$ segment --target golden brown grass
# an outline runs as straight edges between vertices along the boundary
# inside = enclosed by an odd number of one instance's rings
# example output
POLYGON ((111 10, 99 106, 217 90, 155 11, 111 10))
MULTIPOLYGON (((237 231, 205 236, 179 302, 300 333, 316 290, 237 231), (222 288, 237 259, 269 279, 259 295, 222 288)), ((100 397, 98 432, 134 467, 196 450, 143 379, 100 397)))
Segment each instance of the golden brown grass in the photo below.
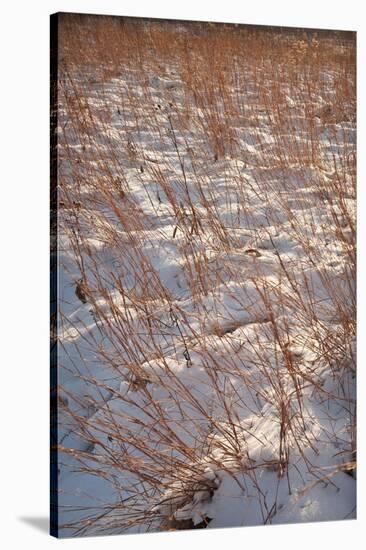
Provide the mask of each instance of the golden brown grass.
MULTIPOLYGON (((134 478, 128 501, 91 512, 74 527, 79 535, 93 527, 120 530, 158 519, 153 505, 171 490, 172 509, 161 513, 164 526, 175 505, 192 499, 192 487, 205 486, 203 456, 240 481, 236 473, 243 470, 262 494, 255 470, 265 467, 275 469, 280 477, 286 476, 293 447, 313 469, 304 450, 315 443, 309 440, 302 394, 308 388, 325 399, 334 398, 322 385, 319 366, 331 368, 334 378, 343 384, 345 371, 354 375, 356 231, 352 200, 355 196, 356 162, 354 147, 345 148, 346 129, 336 129, 335 122, 355 122, 355 50, 353 34, 192 23, 188 32, 177 31, 173 22, 141 21, 124 18, 61 16, 59 58, 59 212, 61 229, 68 237, 80 275, 78 284, 104 338, 101 344, 78 320, 60 317, 61 326, 76 329, 81 358, 84 346, 94 349, 95 360, 109 367, 114 377, 127 381, 129 390, 124 395, 106 382, 86 377, 98 391, 90 410, 104 412, 98 416, 84 416, 84 400, 61 387, 59 407, 75 430, 95 453, 60 446, 60 451, 78 458, 81 470, 105 477, 114 486, 109 468, 134 478), (205 298, 232 281, 244 286, 247 273, 260 298, 263 315, 251 337, 232 338, 243 324, 234 319, 207 327, 202 319, 205 298), (151 230, 158 230, 162 203, 175 222, 170 234, 161 229, 166 239, 175 242, 182 258, 184 277, 196 307, 198 326, 174 297, 143 250, 151 230), (265 402, 276 407, 280 435, 277 455, 254 465, 245 454, 245 431, 239 419, 248 409, 233 385, 228 393, 221 382, 227 374, 252 395, 259 415, 265 402), (166 332, 171 347, 193 371, 192 355, 199 356, 209 381, 212 399, 225 413, 219 422, 171 367, 159 337, 166 332), (163 404, 154 400, 153 383, 164 388, 173 407, 189 404, 191 414, 182 413, 180 432, 171 428, 163 404), (302 260, 292 264, 277 248, 272 229, 285 223, 300 251, 302 260), (340 277, 334 277, 321 263, 326 243, 336 243, 347 264, 340 277), (149 197, 154 214, 146 215, 133 196, 130 180, 130 171, 149 197), (308 270, 311 266, 329 297, 324 310, 316 302, 308 270), (274 251, 276 281, 269 279, 258 262, 266 253, 263 242, 274 251), (152 97, 150 85, 155 74, 169 79, 160 104, 152 97), (111 409, 106 394, 130 407, 130 418, 111 409), (324 227, 320 227, 308 208, 314 200, 324 211, 324 227), (301 364, 301 346, 310 347, 314 353, 312 369, 301 364), (112 248, 117 269, 104 273, 104 253, 112 248), (112 102, 106 91, 110 82, 129 71, 131 80, 114 82, 116 94, 112 102), (180 435, 193 427, 198 435, 194 445, 187 444, 180 435), (226 196, 225 217, 217 207, 218 184, 226 196), (110 131, 118 112, 123 129, 116 135, 110 131), (121 272, 130 269, 134 283, 127 289, 121 272), (334 155, 324 157, 324 128, 334 155), (252 369, 240 357, 240 345, 247 347, 252 369), (232 260, 233 250, 242 254, 245 270, 232 260), (287 174, 295 172, 302 185, 299 192, 287 174), (143 401, 146 417, 141 419, 134 403, 143 401), (144 139, 149 131, 158 136, 147 148, 144 139), (254 154, 243 144, 249 130, 254 154), (259 213, 267 220, 260 229, 254 222, 259 213), (321 110, 314 107, 319 96, 325 101, 321 110), (267 388, 258 387, 258 378, 267 380, 267 388), (140 439, 142 428, 149 432, 149 438, 140 439), (221 169, 230 160, 231 174, 221 169), (159 162, 161 149, 167 152, 163 162, 159 162), (152 361, 160 366, 153 371, 149 367, 152 361), (252 169, 252 180, 242 167, 252 169), (101 245, 92 247, 90 236, 101 245), (323 319, 337 319, 336 326, 323 319), (323 76, 335 73, 335 81, 323 76), (97 88, 98 103, 92 99, 97 88)), ((344 404, 352 437, 342 451, 351 469, 356 447, 354 398, 344 389, 344 404)), ((316 475, 330 480, 334 472, 346 467, 335 461, 333 470, 316 475)), ((248 305, 246 294, 232 295, 244 311, 248 305)), ((273 512, 263 500, 263 523, 270 521, 273 512)))

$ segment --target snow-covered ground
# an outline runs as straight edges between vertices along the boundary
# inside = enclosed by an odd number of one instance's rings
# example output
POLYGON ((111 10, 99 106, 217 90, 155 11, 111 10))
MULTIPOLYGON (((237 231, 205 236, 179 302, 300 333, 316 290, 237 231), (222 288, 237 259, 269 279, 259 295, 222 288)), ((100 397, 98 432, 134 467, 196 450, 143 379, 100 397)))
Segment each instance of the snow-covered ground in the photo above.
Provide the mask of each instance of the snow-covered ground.
MULTIPOLYGON (((82 59, 75 62, 61 33, 59 79, 59 337, 59 490, 61 536, 70 536, 204 527, 208 528, 355 518, 355 139, 354 44, 351 36, 310 33, 306 36, 185 24, 140 23, 131 21, 119 30, 126 57, 108 59, 93 71, 82 59)), ((88 18, 76 22, 84 32, 93 28, 88 18)), ((70 20, 60 19, 66 35, 70 20)), ((108 18, 105 28, 117 32, 108 18)))

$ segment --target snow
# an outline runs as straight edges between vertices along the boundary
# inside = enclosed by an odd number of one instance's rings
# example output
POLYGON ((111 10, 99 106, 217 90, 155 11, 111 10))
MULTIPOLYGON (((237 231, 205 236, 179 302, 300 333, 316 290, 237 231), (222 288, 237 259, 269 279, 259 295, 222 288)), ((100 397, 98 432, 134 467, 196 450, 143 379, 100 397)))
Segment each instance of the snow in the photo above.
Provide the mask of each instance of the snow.
POLYGON ((317 92, 309 96, 304 81, 275 81, 274 73, 254 72, 246 52, 235 57, 235 64, 243 62, 245 86, 230 86, 230 101, 245 105, 247 117, 231 116, 222 96, 210 105, 210 84, 174 56, 158 62, 145 48, 141 68, 122 60, 115 76, 99 80, 78 69, 60 85, 59 176, 64 207, 59 206, 59 327, 60 445, 59 472, 61 537, 162 530, 168 518, 197 525, 210 519, 206 528, 333 520, 355 517, 355 481, 344 466, 354 458, 355 387, 354 286, 352 263, 355 212, 354 175, 338 167, 355 152, 355 123, 339 120, 324 123, 315 118, 307 126, 304 106, 313 111, 336 102, 338 76, 335 68, 319 68, 317 92), (210 116, 233 132, 235 146, 226 142, 216 158, 210 116), (282 93, 283 128, 279 130, 267 110, 271 84, 282 93), (303 158, 311 145, 312 132, 316 133, 318 164, 303 158), (87 299, 85 304, 75 296, 76 283, 85 281, 87 299), (334 194, 340 178, 348 195, 334 194), (189 69, 202 89, 192 88, 189 69), (194 91, 204 94, 194 100, 194 91))

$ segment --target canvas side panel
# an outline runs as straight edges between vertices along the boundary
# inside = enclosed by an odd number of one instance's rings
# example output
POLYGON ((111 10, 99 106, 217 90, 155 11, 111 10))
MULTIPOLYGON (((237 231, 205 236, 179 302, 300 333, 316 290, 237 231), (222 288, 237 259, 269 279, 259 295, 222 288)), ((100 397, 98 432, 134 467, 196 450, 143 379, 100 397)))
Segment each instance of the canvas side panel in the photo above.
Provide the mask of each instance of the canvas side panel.
POLYGON ((58 377, 58 255, 58 217, 57 213, 58 203, 58 170, 57 147, 58 105, 58 32, 59 18, 58 14, 52 14, 50 18, 50 532, 52 536, 58 537, 58 453, 57 449, 58 435, 58 401, 57 397, 58 377))

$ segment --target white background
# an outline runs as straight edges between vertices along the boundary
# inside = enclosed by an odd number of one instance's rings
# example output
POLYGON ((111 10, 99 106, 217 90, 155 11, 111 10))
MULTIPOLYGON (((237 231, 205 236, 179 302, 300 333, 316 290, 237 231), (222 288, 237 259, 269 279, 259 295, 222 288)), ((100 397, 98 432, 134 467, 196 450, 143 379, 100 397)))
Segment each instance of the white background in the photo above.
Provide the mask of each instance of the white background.
POLYGON ((72 548, 141 549, 148 545, 150 549, 224 546, 238 548, 308 548, 360 548, 365 530, 364 494, 365 480, 365 337, 365 214, 365 100, 366 96, 365 29, 362 10, 363 1, 349 0, 287 0, 241 0, 185 0, 178 2, 155 0, 89 0, 31 1, 10 0, 2 3, 0 15, 0 137, 1 141, 0 184, 0 376, 1 392, 0 471, 2 480, 0 486, 0 543, 3 548, 72 548), (220 21, 261 24, 358 30, 358 144, 359 167, 358 175, 359 319, 358 445, 359 449, 358 490, 358 520, 338 523, 210 530, 189 532, 79 539, 58 541, 47 534, 49 466, 48 449, 48 392, 49 378, 48 355, 48 284, 49 92, 49 13, 64 11, 220 21))

